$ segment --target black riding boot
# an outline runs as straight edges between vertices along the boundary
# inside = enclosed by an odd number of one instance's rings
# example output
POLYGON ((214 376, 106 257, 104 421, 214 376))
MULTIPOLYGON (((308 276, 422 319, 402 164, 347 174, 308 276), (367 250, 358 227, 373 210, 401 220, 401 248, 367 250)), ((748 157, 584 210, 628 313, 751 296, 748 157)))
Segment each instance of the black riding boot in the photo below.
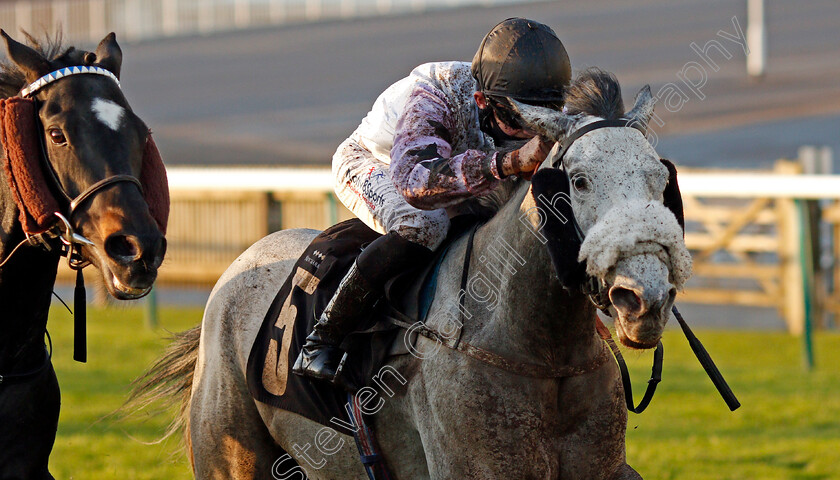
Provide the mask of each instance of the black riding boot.
POLYGON ((432 251, 427 248, 404 239, 395 233, 391 232, 373 241, 360 255, 340 283, 338 288, 305 342, 292 370, 296 374, 329 381, 346 388, 350 386, 342 382, 341 371, 342 367, 341 362, 344 353, 339 347, 344 338, 355 329, 361 320, 370 313, 374 305, 383 295, 384 284, 399 273, 422 265, 430 259, 432 251))

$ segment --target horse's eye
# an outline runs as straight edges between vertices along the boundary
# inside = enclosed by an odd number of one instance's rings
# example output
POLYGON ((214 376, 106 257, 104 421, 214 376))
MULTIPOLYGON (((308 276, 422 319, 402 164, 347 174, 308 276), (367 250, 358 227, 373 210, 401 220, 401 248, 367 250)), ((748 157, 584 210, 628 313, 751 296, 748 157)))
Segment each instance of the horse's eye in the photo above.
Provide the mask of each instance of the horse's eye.
POLYGON ((585 192, 589 190, 589 183, 586 177, 582 175, 577 175, 572 180, 572 184, 576 191, 581 192, 585 192))
POLYGON ((62 131, 58 128, 50 128, 48 131, 51 140, 54 144, 59 145, 63 145, 67 143, 66 137, 62 131))

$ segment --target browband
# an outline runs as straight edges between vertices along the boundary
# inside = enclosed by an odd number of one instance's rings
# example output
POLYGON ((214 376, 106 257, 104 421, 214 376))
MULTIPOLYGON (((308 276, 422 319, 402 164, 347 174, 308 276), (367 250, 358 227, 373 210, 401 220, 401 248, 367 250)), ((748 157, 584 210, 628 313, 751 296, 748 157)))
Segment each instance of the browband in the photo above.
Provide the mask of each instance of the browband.
POLYGON ((552 167, 559 168, 567 151, 575 141, 584 135, 596 129, 612 127, 628 127, 637 129, 644 135, 646 134, 645 129, 634 120, 622 119, 614 119, 610 120, 601 120, 590 123, 580 128, 575 131, 561 142, 561 147, 558 153, 557 159, 553 163, 552 167))
POLYGON ((26 98, 32 95, 47 85, 55 81, 68 76, 82 74, 93 74, 102 75, 111 78, 119 88, 120 84, 118 79, 113 73, 106 69, 94 66, 73 66, 60 69, 44 75, 20 91, 20 96, 26 98))

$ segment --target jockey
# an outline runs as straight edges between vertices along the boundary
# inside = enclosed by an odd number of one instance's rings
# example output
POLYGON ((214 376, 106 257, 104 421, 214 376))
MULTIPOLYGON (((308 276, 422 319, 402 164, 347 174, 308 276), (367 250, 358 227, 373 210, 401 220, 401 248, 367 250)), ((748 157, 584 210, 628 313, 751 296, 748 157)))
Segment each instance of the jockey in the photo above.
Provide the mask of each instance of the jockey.
POLYGON ((399 273, 426 263, 447 235, 450 223, 448 211, 467 198, 488 194, 506 177, 517 174, 527 179, 542 162, 553 145, 525 129, 510 108, 509 99, 559 109, 572 74, 566 48, 548 26, 522 18, 510 18, 496 25, 483 39, 471 64, 464 62, 442 62, 423 64, 382 93, 358 128, 337 148, 332 165, 338 199, 371 228, 384 234, 364 249, 341 282, 307 340, 292 370, 296 373, 342 385, 339 364, 344 352, 338 346, 382 296, 385 282, 399 273), (503 149, 503 143, 518 140, 521 147, 515 150, 503 149))

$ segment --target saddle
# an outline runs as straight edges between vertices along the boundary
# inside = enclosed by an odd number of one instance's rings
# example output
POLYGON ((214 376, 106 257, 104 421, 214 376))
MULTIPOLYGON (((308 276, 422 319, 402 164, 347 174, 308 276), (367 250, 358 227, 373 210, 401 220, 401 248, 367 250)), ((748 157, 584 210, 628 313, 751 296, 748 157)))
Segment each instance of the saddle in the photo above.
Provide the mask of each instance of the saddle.
MULTIPOLYGON (((356 218, 332 226, 317 236, 300 257, 274 299, 263 321, 249 356, 247 371, 247 382, 252 396, 260 402, 293 412, 352 436, 355 429, 346 419, 349 415, 346 391, 325 383, 291 374, 291 368, 303 344, 346 273, 364 247, 381 235, 356 218)), ((477 217, 464 216, 453 218, 449 235, 430 263, 419 269, 404 272, 386 283, 385 298, 374 307, 374 315, 361 321, 356 331, 347 336, 340 346, 348 354, 343 373, 354 384, 362 387, 373 385, 375 376, 388 357, 409 353, 404 336, 405 326, 425 320, 434 296, 438 271, 450 245, 478 223, 477 217)), ((417 339, 414 334, 408 344, 417 339)))

